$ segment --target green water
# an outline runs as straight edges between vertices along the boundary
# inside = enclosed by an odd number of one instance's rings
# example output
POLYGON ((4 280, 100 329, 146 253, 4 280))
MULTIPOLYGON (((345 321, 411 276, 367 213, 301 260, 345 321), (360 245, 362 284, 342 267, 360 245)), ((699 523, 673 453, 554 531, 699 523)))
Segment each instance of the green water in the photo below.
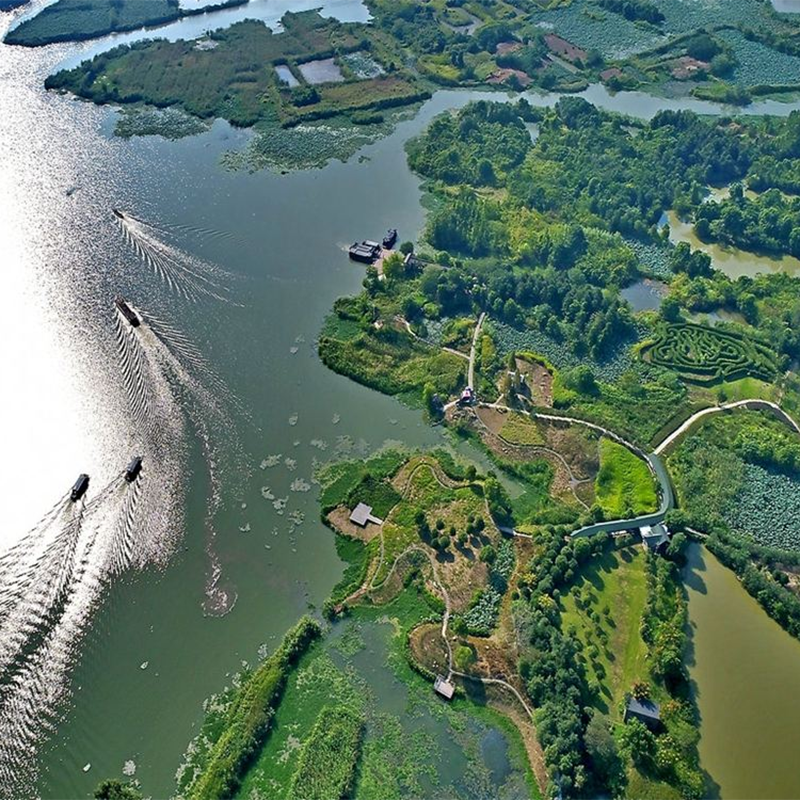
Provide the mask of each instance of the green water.
POLYGON ((725 568, 709 553, 697 545, 691 545, 686 572, 694 659, 690 666, 690 675, 696 689, 701 721, 700 757, 702 765, 719 785, 721 797, 727 800, 745 800, 749 798, 800 798, 800 766, 797 759, 800 741, 800 642, 792 638, 767 616, 742 587, 733 573, 725 568))

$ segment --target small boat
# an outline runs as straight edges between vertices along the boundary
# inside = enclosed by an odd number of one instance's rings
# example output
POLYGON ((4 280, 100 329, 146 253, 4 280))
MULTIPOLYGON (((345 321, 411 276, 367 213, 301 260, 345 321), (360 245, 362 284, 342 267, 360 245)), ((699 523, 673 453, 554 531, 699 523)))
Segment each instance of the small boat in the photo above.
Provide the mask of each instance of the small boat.
POLYGON ((391 249, 397 241, 398 233, 396 229, 393 228, 388 230, 386 235, 384 236, 382 244, 385 249, 391 249))
POLYGON ((114 215, 118 218, 121 219, 125 219, 125 214, 120 210, 116 208, 112 209, 114 215))
POLYGON ((71 489, 70 498, 72 502, 76 502, 82 498, 88 489, 89 485, 89 475, 82 473, 78 478, 71 489))
POLYGON ((140 473, 142 468, 142 456, 134 456, 131 460, 126 468, 124 476, 126 483, 132 483, 136 480, 140 473))
POLYGON ((119 311, 132 327, 136 328, 140 325, 141 321, 137 314, 131 308, 126 301, 121 295, 117 295, 114 301, 115 305, 119 311))

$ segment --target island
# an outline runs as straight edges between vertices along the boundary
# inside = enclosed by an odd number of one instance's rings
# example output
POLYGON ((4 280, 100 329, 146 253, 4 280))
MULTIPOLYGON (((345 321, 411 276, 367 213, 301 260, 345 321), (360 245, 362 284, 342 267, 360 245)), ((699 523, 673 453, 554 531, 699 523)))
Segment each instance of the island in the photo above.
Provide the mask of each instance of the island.
MULTIPOLYGON (((246 4, 249 0, 224 0, 197 8, 182 8, 178 0, 57 0, 9 31, 3 40, 8 44, 33 47, 60 42, 88 40, 112 33, 136 30, 140 28, 160 26, 187 16, 209 13, 246 4)), ((0 0, 0 9, 21 5, 28 0, 0 0)))
MULTIPOLYGON (((790 15, 777 14, 767 0, 741 0, 726 5, 724 15, 711 15, 705 4, 573 0, 565 4, 530 0, 449 4, 439 0, 412 3, 368 0, 373 19, 370 24, 343 24, 319 18, 316 13, 286 14, 283 33, 273 33, 258 22, 249 19, 195 41, 144 40, 106 51, 70 70, 48 77, 47 88, 73 93, 97 103, 180 108, 189 115, 204 119, 223 118, 238 126, 255 126, 261 134, 245 160, 249 167, 301 168, 324 165, 331 157, 347 158, 366 142, 388 133, 398 117, 386 109, 410 105, 441 87, 481 88, 517 92, 536 90, 575 94, 601 82, 611 92, 636 89, 670 97, 694 97, 737 106, 762 97, 794 98, 800 89, 800 28, 790 15)), ((176 0, 159 0, 146 6, 126 0, 121 12, 111 0, 61 0, 10 32, 7 42, 25 44, 94 36, 109 30, 123 30, 195 12, 178 8, 176 0)))

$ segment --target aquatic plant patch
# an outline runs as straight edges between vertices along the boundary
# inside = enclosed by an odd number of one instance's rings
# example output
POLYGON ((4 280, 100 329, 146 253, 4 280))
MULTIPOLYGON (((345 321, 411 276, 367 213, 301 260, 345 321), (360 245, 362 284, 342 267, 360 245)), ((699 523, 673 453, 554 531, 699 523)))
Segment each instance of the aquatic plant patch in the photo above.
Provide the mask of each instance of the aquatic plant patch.
POLYGON ((350 797, 354 786, 356 767, 360 755, 365 718, 364 714, 345 707, 334 707, 328 706, 321 711, 313 728, 300 753, 298 766, 287 795, 290 800, 327 800, 350 797))
POLYGON ((574 0, 568 5, 545 11, 537 15, 536 20, 541 27, 548 27, 567 40, 584 49, 598 49, 606 58, 622 58, 658 45, 665 39, 653 28, 648 29, 637 25, 615 13, 603 10, 598 6, 586 0, 574 0))
POLYGON ((727 509, 727 517, 732 527, 741 533, 751 536, 760 544, 792 550, 800 549, 800 479, 745 462, 743 476, 739 491, 727 509))
POLYGON ((148 107, 142 108, 124 108, 116 122, 114 131, 115 135, 124 138, 136 136, 158 135, 171 140, 199 134, 209 130, 210 126, 209 122, 190 115, 176 108, 157 109, 148 107))
POLYGON ((227 693, 224 704, 220 710, 213 704, 199 737, 189 746, 187 764, 178 774, 178 795, 193 800, 214 800, 234 794, 240 785, 245 768, 255 752, 261 747, 270 730, 272 720, 291 669, 313 641, 321 635, 322 629, 316 621, 304 616, 286 635, 280 647, 255 670, 240 679, 239 684, 227 693))
POLYGON ((748 40, 739 30, 725 30, 716 34, 730 46, 738 62, 733 74, 734 82, 746 86, 800 83, 800 58, 778 51, 759 42, 748 40))
POLYGON ((377 77, 384 74, 384 69, 379 63, 368 54, 362 51, 346 54, 341 57, 342 61, 348 69, 352 72, 354 76, 360 79, 368 79, 377 77))
POLYGON ((629 351, 633 341, 623 343, 617 347, 610 357, 599 361, 578 358, 565 343, 557 341, 539 330, 528 328, 520 330, 493 319, 487 328, 496 342, 499 354, 504 357, 512 352, 531 352, 544 357, 558 369, 571 368, 587 362, 598 379, 609 382, 616 381, 624 373, 634 367, 636 361, 629 351))
POLYGON ((692 323, 672 323, 661 328, 654 342, 642 349, 642 355, 649 363, 677 371, 700 381, 707 382, 722 379, 731 380, 748 375, 766 380, 773 379, 777 369, 777 356, 766 344, 730 332, 692 323))
POLYGON ((633 250, 642 269, 652 276, 664 279, 670 278, 673 274, 669 262, 671 246, 648 243, 633 239, 624 240, 633 250))

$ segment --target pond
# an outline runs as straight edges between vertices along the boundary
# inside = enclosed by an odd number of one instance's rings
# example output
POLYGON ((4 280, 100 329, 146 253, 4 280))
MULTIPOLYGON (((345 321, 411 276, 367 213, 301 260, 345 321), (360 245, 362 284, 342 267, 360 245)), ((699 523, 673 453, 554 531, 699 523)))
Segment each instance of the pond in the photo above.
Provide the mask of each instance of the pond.
POLYGON ((283 64, 275 65, 275 71, 280 81, 291 88, 299 85, 299 82, 287 65, 283 64))
POLYGON ((800 798, 800 769, 797 764, 800 746, 800 642, 792 638, 767 616, 754 599, 748 595, 734 574, 703 548, 693 543, 689 548, 685 577, 689 599, 689 616, 695 656, 688 669, 695 688, 701 719, 700 757, 702 765, 719 785, 721 798, 800 798))
POLYGON ((297 66, 307 83, 312 84, 317 84, 329 82, 340 82, 345 80, 341 70, 333 58, 311 60, 297 66))
POLYGON ((800 259, 788 255, 775 256, 751 253, 734 247, 720 244, 703 242, 696 235, 692 223, 680 219, 674 211, 670 209, 659 224, 669 223, 669 238, 672 243, 687 242, 694 249, 698 249, 706 253, 711 257, 714 268, 723 272, 729 277, 735 279, 742 276, 754 276, 760 273, 774 273, 783 272, 793 275, 800 274, 800 259))
POLYGON ((653 310, 657 310, 660 306, 662 300, 669 288, 667 284, 650 278, 645 278, 621 290, 621 297, 628 302, 635 312, 653 310))

